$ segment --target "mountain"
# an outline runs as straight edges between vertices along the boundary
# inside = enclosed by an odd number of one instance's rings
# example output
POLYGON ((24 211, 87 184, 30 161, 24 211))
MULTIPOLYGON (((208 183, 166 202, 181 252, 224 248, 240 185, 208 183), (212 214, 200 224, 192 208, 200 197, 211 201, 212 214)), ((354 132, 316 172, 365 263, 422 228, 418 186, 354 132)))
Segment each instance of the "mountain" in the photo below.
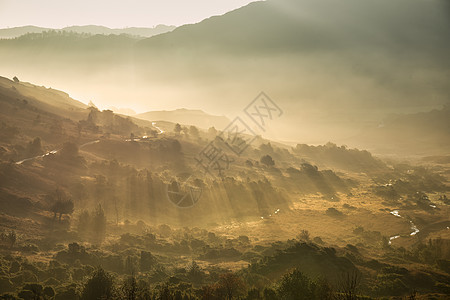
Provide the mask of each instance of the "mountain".
POLYGON ((170 33, 139 42, 143 47, 169 49, 195 48, 210 52, 220 50, 226 53, 234 53, 251 55, 272 52, 281 52, 286 54, 299 51, 308 52, 321 50, 326 51, 333 50, 340 51, 362 47, 366 49, 374 47, 391 52, 409 48, 408 53, 420 52, 424 49, 444 54, 450 43, 447 39, 442 39, 449 31, 448 2, 444 0, 425 1, 421 0, 400 0, 393 3, 387 0, 362 2, 355 0, 347 0, 340 2, 329 0, 320 1, 306 0, 270 0, 256 2, 222 15, 209 18, 197 24, 181 26, 170 33))
POLYGON ((45 31, 51 30, 51 28, 47 28, 34 26, 21 26, 23 27, 6 28, 0 29, 0 38, 15 38, 23 35, 29 33, 41 33, 45 31))
POLYGON ((48 28, 33 26, 26 26, 10 28, 6 28, 0 29, 0 38, 16 38, 25 34, 30 33, 41 33, 45 31, 55 30, 73 32, 77 33, 92 34, 92 35, 101 34, 105 35, 116 34, 118 35, 123 34, 142 37, 149 37, 171 31, 177 27, 173 26, 169 26, 160 24, 152 28, 140 27, 131 27, 116 29, 118 28, 113 29, 103 26, 92 25, 78 26, 72 26, 66 27, 59 29, 48 28))
POLYGON ((386 154, 393 153, 397 153, 423 155, 447 155, 450 148, 450 108, 446 105, 445 107, 426 112, 411 114, 401 114, 391 115, 381 122, 378 126, 365 129, 361 135, 353 138, 363 144, 373 151, 386 154))
POLYGON ((448 1, 440 0, 356 1, 269 0, 255 2, 220 16, 211 17, 199 23, 181 26, 172 31, 145 39, 140 39, 127 36, 49 36, 0 41, 0 52, 4 74, 11 77, 26 74, 27 80, 35 82, 43 81, 88 98, 94 96, 99 105, 105 107, 120 107, 124 99, 136 103, 136 107, 147 107, 147 101, 159 111, 168 107, 186 107, 186 103, 217 115, 237 115, 263 90, 284 110, 283 118, 271 125, 270 138, 281 140, 320 144, 330 141, 360 147, 361 143, 350 138, 363 135, 364 129, 374 127, 391 114, 411 114, 433 110, 449 103, 450 86, 448 78, 450 43, 448 38, 450 31, 448 1))
POLYGON ((230 123, 229 119, 223 116, 216 116, 208 114, 200 110, 177 109, 172 111, 152 111, 135 115, 136 118, 138 118, 150 121, 167 121, 177 123, 192 125, 205 129, 209 129, 210 127, 214 127, 217 129, 223 129, 230 123))

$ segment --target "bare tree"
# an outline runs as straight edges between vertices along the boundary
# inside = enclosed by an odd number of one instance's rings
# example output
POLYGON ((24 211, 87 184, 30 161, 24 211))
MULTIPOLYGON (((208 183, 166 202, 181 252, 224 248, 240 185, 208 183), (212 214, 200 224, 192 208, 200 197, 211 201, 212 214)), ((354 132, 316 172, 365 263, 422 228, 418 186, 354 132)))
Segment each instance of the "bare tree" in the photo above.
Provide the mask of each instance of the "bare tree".
POLYGON ((243 290, 244 286, 244 284, 240 277, 235 274, 230 272, 231 273, 226 273, 221 275, 218 283, 219 290, 223 293, 227 300, 231 300, 243 290))
POLYGON ((338 290, 337 299, 348 300, 357 300, 359 296, 357 296, 361 279, 360 273, 356 270, 355 270, 351 272, 347 272, 343 273, 339 281, 338 282, 338 290))
POLYGON ((11 230, 6 236, 6 237, 10 244, 10 246, 12 249, 17 240, 17 235, 15 231, 13 230, 11 230))
POLYGON ((299 240, 305 241, 309 241, 310 239, 310 234, 308 230, 301 230, 300 234, 298 236, 299 240))

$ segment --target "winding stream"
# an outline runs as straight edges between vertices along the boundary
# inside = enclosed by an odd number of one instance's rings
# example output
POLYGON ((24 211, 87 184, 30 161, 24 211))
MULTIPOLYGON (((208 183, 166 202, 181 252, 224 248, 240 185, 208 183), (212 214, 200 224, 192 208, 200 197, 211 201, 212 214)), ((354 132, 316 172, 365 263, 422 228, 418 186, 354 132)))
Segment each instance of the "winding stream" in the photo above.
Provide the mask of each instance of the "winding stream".
MULTIPOLYGON (((416 234, 420 232, 420 231, 415 224, 411 221, 409 221, 410 223, 410 227, 411 231, 409 235, 411 236, 415 236, 416 234)), ((400 215, 399 210, 394 210, 389 213, 396 217, 402 218, 404 218, 400 215)), ((392 241, 395 239, 399 238, 402 235, 396 235, 389 237, 389 245, 391 245, 392 241)))

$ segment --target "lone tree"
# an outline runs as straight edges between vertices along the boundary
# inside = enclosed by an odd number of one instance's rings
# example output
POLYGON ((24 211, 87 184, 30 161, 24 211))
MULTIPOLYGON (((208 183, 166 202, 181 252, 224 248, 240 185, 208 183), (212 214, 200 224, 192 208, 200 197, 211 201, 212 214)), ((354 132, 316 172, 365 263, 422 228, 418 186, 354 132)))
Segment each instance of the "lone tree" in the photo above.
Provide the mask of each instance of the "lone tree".
POLYGON ((294 269, 291 273, 285 274, 281 280, 278 289, 278 294, 281 299, 291 299, 306 300, 315 299, 314 290, 315 285, 311 280, 300 271, 298 269, 294 269))
POLYGON ((69 215, 73 213, 74 209, 74 205, 73 201, 69 199, 70 200, 57 200, 52 206, 51 210, 54 214, 54 218, 56 218, 56 215, 59 214, 59 221, 61 221, 62 217, 62 215, 66 214, 69 215))
POLYGON ((74 209, 74 204, 72 200, 68 198, 66 194, 62 190, 58 189, 56 189, 54 193, 50 194, 49 197, 53 203, 50 209, 50 211, 54 213, 54 214, 53 218, 56 219, 56 217, 59 213, 59 221, 61 221, 62 217, 62 215, 66 214, 69 215, 73 213, 74 209))
POLYGON ((201 283, 203 278, 203 273, 199 265, 193 260, 191 264, 188 266, 187 271, 188 278, 194 283, 201 283))
POLYGON ((275 163, 273 159, 270 155, 266 155, 261 157, 260 162, 269 167, 275 165, 275 163))
POLYGON ((189 129, 189 134, 195 138, 198 138, 200 133, 199 132, 198 128, 195 126, 190 126, 189 129))
POLYGON ((35 137, 34 140, 28 143, 27 148, 28 155, 32 156, 36 156, 42 154, 43 151, 42 150, 41 140, 39 137, 35 137))
POLYGON ((310 239, 310 234, 308 230, 301 230, 300 234, 298 236, 299 240, 305 241, 309 241, 310 239))
POLYGON ((178 123, 177 123, 174 128, 174 132, 177 134, 180 134, 182 130, 182 128, 180 124, 178 123))
POLYGON ((9 241, 10 245, 10 246, 12 249, 17 240, 17 236, 16 232, 12 230, 13 231, 11 231, 6 235, 6 239, 9 241))
POLYGON ((78 147, 75 143, 69 142, 65 142, 60 152, 61 157, 68 159, 72 159, 77 157, 78 155, 78 151, 79 151, 78 147))

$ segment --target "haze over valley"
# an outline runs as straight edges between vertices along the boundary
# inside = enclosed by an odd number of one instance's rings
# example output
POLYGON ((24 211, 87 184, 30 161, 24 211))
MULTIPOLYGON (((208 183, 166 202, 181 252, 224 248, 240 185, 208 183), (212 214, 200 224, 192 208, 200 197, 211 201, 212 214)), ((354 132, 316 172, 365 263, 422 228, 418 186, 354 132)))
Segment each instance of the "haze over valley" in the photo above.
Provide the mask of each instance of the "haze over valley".
POLYGON ((95 299, 204 299, 209 300, 256 299, 447 299, 450 294, 450 97, 450 6, 447 0, 291 0, 194 2, 189 6, 179 0, 168 1, 178 9, 169 10, 162 1, 93 4, 90 10, 74 19, 75 12, 88 3, 54 3, 54 17, 47 17, 49 0, 41 0, 40 16, 20 13, 21 4, 6 0, 0 7, 7 28, 0 29, 0 299, 95 299), (75 21, 74 25, 62 23, 62 18, 75 21))

